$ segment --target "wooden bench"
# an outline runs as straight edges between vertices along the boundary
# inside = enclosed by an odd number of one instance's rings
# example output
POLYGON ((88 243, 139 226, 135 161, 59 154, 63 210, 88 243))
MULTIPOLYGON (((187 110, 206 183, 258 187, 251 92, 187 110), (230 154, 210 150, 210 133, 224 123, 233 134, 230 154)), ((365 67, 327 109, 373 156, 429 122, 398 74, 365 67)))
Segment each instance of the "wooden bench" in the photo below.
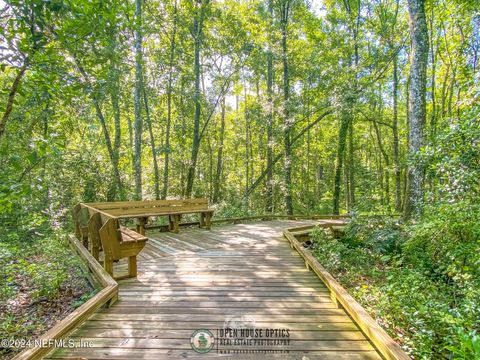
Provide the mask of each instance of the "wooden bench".
POLYGON ((92 254, 98 256, 99 247, 98 240, 100 240, 104 255, 104 269, 113 276, 113 262, 120 259, 128 257, 128 274, 126 277, 137 277, 137 256, 144 247, 148 238, 132 230, 120 226, 117 218, 106 218, 102 222, 102 216, 98 213, 94 213, 89 221, 89 229, 92 235, 92 243, 96 244, 93 248, 92 254))
POLYGON ((137 230, 141 235, 145 235, 145 225, 149 217, 156 216, 168 216, 170 230, 177 233, 179 232, 179 226, 182 215, 199 213, 199 224, 201 228, 211 229, 211 219, 215 210, 208 208, 208 199, 204 198, 196 199, 172 200, 157 200, 135 201, 96 203, 85 204, 116 218, 134 218, 138 219, 137 230))
POLYGON ((120 226, 118 219, 100 210, 94 208, 85 204, 79 204, 73 209, 76 236, 81 241, 85 247, 89 249, 95 259, 99 262, 100 256, 100 251, 103 250, 104 260, 104 269, 113 276, 113 262, 128 257, 128 275, 124 277, 136 277, 137 273, 137 256, 145 245, 148 238, 132 230, 120 226))
POLYGON ((113 262, 128 257, 128 277, 135 277, 137 273, 137 256, 144 246, 147 240, 145 236, 145 224, 150 216, 168 216, 170 230, 178 233, 182 215, 199 213, 199 223, 201 228, 211 229, 211 220, 214 210, 208 208, 208 198, 199 199, 135 201, 77 204, 73 210, 73 216, 76 236, 91 253, 95 259, 100 260, 100 250, 104 252, 104 267, 113 277, 113 262), (123 218, 134 218, 138 219, 137 232, 120 226, 119 219, 123 218))

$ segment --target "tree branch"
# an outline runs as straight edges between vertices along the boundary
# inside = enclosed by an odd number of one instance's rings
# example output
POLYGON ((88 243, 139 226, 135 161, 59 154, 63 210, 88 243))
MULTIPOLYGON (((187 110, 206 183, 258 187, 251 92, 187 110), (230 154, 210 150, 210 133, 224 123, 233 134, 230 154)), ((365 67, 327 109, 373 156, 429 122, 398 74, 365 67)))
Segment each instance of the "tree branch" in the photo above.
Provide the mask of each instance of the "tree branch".
MULTIPOLYGON (((272 161, 270 167, 265 168, 259 176, 255 181, 245 192, 242 198, 244 199, 250 195, 262 181, 268 173, 269 169, 273 167, 284 155, 284 153, 279 153, 272 161)), ((331 108, 327 110, 311 123, 304 128, 292 139, 291 144, 292 146, 307 132, 324 118, 329 115, 333 113, 334 109, 331 108)))

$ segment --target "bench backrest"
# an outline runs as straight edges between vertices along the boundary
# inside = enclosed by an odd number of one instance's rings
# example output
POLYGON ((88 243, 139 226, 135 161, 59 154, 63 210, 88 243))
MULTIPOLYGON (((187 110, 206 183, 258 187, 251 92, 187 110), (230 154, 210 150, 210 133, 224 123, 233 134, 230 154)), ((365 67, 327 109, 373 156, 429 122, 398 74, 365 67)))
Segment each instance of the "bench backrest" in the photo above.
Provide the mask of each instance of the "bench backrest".
MULTIPOLYGON (((101 242, 105 257, 109 259, 120 259, 120 243, 122 239, 119 230, 119 226, 118 219, 114 218, 110 218, 105 221, 101 227, 98 232, 99 237, 101 242)), ((94 221, 98 221, 98 218, 94 221)))
POLYGON ((92 248, 97 249, 101 249, 102 245, 99 232, 101 227, 103 226, 102 219, 101 215, 97 212, 93 213, 88 222, 88 223, 89 234, 91 239, 92 248))
POLYGON ((87 228, 90 215, 88 209, 78 204, 73 209, 72 213, 75 229, 75 234, 77 238, 77 239, 81 239, 87 228))
POLYGON ((89 204, 80 203, 73 208, 73 216, 75 224, 75 229, 76 235, 81 237, 82 231, 88 232, 88 234, 92 247, 92 253, 97 254, 100 249, 103 249, 105 257, 109 259, 120 259, 120 244, 122 241, 122 236, 120 230, 119 219, 103 211, 95 208, 89 204))
POLYGON ((160 212, 168 213, 177 211, 206 210, 208 209, 208 198, 199 198, 197 199, 169 200, 156 200, 134 201, 100 203, 89 203, 87 205, 113 216, 130 215, 154 213, 162 213, 160 212))

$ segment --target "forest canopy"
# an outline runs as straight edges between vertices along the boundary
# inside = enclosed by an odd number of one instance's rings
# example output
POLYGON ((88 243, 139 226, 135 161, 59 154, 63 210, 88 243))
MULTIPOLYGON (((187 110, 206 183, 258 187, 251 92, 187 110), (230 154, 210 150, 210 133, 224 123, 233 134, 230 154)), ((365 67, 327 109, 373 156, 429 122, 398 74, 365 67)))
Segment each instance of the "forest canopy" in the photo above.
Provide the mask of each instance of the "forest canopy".
MULTIPOLYGON (((405 205, 409 162, 437 161, 438 140, 449 128, 466 126, 465 121, 476 116, 474 106, 478 92, 479 15, 476 1, 427 1, 424 6, 426 47, 426 112, 422 130, 422 141, 414 155, 408 148, 410 66, 412 59, 408 7, 405 1, 168 1, 54 1, 12 1, 2 4, 2 119, 0 128, 2 180, 0 207, 7 212, 18 206, 56 210, 79 201, 204 196, 232 211, 275 212, 402 211, 405 205)), ((429 199, 438 199, 446 180, 453 187, 457 180, 434 171, 437 164, 422 167, 429 199)))

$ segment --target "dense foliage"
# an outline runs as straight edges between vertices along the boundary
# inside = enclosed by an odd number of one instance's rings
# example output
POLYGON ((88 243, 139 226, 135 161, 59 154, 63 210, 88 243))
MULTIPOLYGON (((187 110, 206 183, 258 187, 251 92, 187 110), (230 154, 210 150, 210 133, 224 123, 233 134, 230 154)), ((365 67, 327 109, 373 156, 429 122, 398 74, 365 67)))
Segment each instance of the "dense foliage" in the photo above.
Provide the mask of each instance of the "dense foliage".
POLYGON ((420 224, 402 224, 397 220, 374 219, 353 221, 345 236, 338 240, 319 231, 315 237, 314 252, 319 260, 380 323, 414 358, 423 359, 449 358, 474 359, 480 356, 479 318, 480 308, 480 280, 479 211, 478 205, 469 207, 470 212, 459 211, 458 207, 447 205, 439 213, 437 208, 420 224))
POLYGON ((347 228, 345 235, 339 239, 318 230, 315 236, 314 252, 319 260, 378 320, 415 358, 424 359, 448 358, 475 359, 480 357, 480 211, 478 175, 480 156, 480 121, 472 114, 443 132, 435 139, 435 147, 429 146, 418 160, 427 164, 431 177, 442 180, 440 184, 430 195, 436 202, 425 207, 422 218, 405 223, 399 218, 372 217, 354 218, 347 228))

